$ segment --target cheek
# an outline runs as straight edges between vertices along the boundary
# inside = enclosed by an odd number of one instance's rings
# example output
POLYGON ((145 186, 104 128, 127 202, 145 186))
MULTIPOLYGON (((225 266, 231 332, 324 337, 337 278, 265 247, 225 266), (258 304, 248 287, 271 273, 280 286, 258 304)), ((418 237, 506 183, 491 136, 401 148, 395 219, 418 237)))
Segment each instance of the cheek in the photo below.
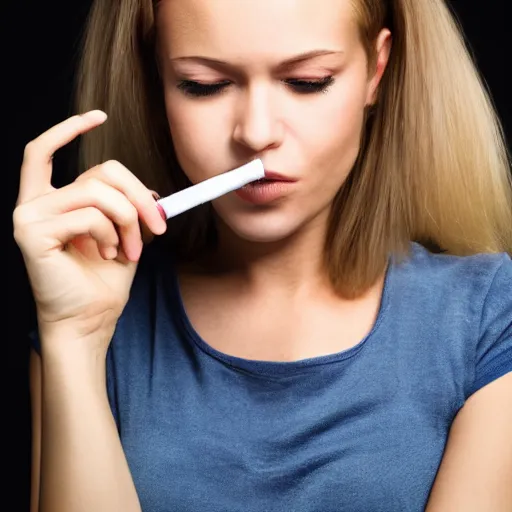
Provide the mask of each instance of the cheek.
POLYGON ((338 181, 346 176, 352 167, 359 153, 362 127, 363 127, 365 98, 363 87, 350 81, 345 87, 330 92, 332 98, 326 106, 311 116, 308 123, 304 125, 305 135, 303 139, 307 143, 310 153, 309 158, 314 164, 314 168, 324 170, 332 179, 338 181))
POLYGON ((194 184, 218 173, 222 164, 222 130, 216 128, 222 119, 222 115, 218 114, 214 109, 195 108, 187 98, 180 97, 173 93, 166 94, 166 111, 175 152, 180 165, 187 176, 194 184))

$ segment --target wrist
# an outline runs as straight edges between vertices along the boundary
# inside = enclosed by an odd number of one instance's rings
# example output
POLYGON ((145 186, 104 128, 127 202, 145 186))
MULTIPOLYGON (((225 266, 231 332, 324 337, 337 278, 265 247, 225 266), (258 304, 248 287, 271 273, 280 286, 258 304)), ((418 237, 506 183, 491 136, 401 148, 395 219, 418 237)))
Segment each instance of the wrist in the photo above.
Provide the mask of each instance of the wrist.
POLYGON ((45 352, 81 352, 85 355, 90 353, 91 357, 106 356, 107 349, 115 330, 115 323, 111 322, 104 322, 93 325, 85 321, 80 322, 75 320, 71 321, 47 322, 38 317, 38 331, 41 343, 42 350, 45 352))
POLYGON ((105 385, 106 363, 106 356, 109 342, 112 336, 110 332, 95 332, 88 335, 79 334, 76 330, 50 327, 42 325, 39 329, 43 369, 47 375, 51 375, 69 382, 78 379, 101 387, 105 385))
POLYGON ((84 391, 88 389, 95 394, 104 394, 106 390, 106 358, 104 353, 86 348, 82 346, 74 340, 67 340, 58 347, 49 339, 50 343, 42 343, 41 359, 44 384, 54 383, 50 386, 56 390, 66 391, 79 390, 84 391))

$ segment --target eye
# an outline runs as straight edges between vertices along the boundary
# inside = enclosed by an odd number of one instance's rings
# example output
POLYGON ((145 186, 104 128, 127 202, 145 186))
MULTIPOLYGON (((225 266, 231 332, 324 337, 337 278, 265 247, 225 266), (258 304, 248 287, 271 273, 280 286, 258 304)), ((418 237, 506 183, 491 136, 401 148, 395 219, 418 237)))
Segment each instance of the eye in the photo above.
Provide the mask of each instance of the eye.
MULTIPOLYGON (((190 80, 183 80, 178 83, 177 87, 187 95, 194 97, 206 97, 215 95, 221 92, 232 83, 225 81, 208 84, 190 80)), ((321 92, 325 92, 334 82, 334 78, 330 75, 319 80, 309 80, 291 79, 285 80, 285 83, 296 92, 300 94, 309 94, 321 92)))
POLYGON ((316 93, 321 92, 325 92, 334 82, 333 76, 328 76, 318 80, 310 81, 306 80, 294 79, 289 79, 284 82, 289 86, 296 92, 303 94, 316 93))
POLYGON ((177 84, 178 89, 182 91, 187 95, 195 97, 205 97, 214 95, 220 92, 227 87, 230 83, 229 81, 217 82, 219 83, 206 84, 194 81, 188 80, 182 80, 177 84))

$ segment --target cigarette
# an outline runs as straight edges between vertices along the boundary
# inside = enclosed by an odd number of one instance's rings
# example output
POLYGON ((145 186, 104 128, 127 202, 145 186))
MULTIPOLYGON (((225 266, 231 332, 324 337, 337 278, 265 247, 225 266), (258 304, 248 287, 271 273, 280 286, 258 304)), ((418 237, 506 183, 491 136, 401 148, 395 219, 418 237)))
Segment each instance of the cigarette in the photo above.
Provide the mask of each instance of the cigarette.
POLYGON ((163 218, 169 219, 197 206, 203 204, 219 197, 225 194, 238 189, 254 181, 264 178, 265 174, 263 163, 260 159, 256 159, 235 169, 210 178, 171 195, 158 200, 157 205, 163 218))

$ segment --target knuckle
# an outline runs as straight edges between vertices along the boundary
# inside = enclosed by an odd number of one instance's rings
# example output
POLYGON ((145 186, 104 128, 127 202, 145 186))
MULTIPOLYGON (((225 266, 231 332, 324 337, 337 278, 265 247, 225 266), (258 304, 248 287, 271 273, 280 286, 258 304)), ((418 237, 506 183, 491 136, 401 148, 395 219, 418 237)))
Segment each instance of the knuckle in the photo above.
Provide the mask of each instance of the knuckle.
POLYGON ((94 172, 93 169, 90 169, 80 173, 75 179, 74 181, 76 182, 80 182, 87 179, 92 178, 90 177, 94 175, 93 172, 94 172))
POLYGON ((117 244, 117 233, 111 220, 104 215, 101 211, 95 208, 91 208, 90 215, 90 221, 91 227, 93 227, 96 233, 100 234, 102 238, 106 239, 110 244, 115 245, 117 244))
POLYGON ((96 208, 93 208, 94 211, 92 215, 91 221, 98 229, 104 233, 113 230, 115 231, 114 224, 112 220, 108 217, 101 211, 96 208))
POLYGON ((117 160, 109 160, 105 162, 100 166, 100 171, 103 175, 107 176, 118 176, 120 172, 124 172, 125 167, 117 160))
POLYGON ((22 242, 26 237, 25 235, 26 231, 26 229, 22 226, 15 226, 13 230, 13 237, 18 246, 20 246, 22 242))
POLYGON ((104 234, 109 234, 116 231, 111 220, 107 217, 99 210, 97 208, 91 207, 89 211, 89 217, 88 221, 91 227, 96 231, 104 234))
POLYGON ((138 213, 136 209, 133 205, 127 205, 120 214, 120 224, 124 226, 128 226, 137 222, 138 222, 138 213))
POLYGON ((22 204, 16 207, 13 212, 13 224, 15 228, 19 228, 27 225, 30 221, 30 217, 31 217, 29 209, 27 206, 22 204))
POLYGON ((90 207, 88 210, 90 222, 96 225, 101 224, 105 224, 109 221, 107 219, 102 212, 98 209, 94 207, 90 207))
POLYGON ((23 228, 17 227, 13 230, 13 237, 16 244, 17 246, 21 248, 23 244, 23 241, 27 239, 27 237, 23 228))
POLYGON ((102 187, 102 183, 96 177, 92 176, 88 176, 87 179, 83 178, 81 186, 87 195, 88 195, 92 198, 98 197, 101 192, 102 187))
POLYGON ((37 151, 37 147, 38 145, 36 140, 30 140, 25 146, 23 155, 25 159, 29 159, 33 157, 33 156, 37 151))
POLYGON ((13 212, 13 236, 15 241, 19 244, 24 240, 30 237, 29 233, 30 229, 30 224, 31 216, 26 206, 21 205, 15 208, 13 212))

